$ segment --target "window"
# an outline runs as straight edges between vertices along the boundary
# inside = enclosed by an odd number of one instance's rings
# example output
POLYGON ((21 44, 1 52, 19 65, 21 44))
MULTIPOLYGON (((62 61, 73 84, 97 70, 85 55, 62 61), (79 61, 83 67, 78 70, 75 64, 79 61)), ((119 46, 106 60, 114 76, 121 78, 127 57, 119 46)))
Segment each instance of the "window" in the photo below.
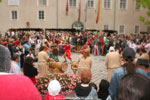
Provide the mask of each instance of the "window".
POLYGON ((12 16, 12 19, 15 20, 17 19, 17 11, 16 10, 11 12, 12 16))
POLYGON ((108 30, 109 29, 109 25, 104 25, 104 30, 108 30))
POLYGON ((140 30, 140 29, 138 25, 136 25, 135 28, 135 33, 138 34, 140 30))
POLYGON ((48 5, 47 4, 47 0, 38 0, 39 5, 44 6, 48 5))
POLYGON ((88 0, 88 6, 89 8, 93 8, 94 6, 94 0, 88 0))
POLYGON ((111 8, 111 0, 104 0, 104 8, 111 8))
POLYGON ((78 1, 74 0, 69 0, 69 6, 72 7, 76 7, 76 2, 78 1))
POLYGON ((147 26, 147 32, 150 33, 150 26, 147 26))
POLYGON ((126 9, 127 4, 127 0, 120 0, 120 9, 126 9))
POLYGON ((125 33, 125 26, 124 25, 120 25, 119 28, 119 33, 121 34, 125 33))
POLYGON ((8 5, 13 6, 18 6, 19 4, 19 0, 8 0, 8 5))
POLYGON ((39 20, 43 20, 44 18, 44 11, 39 11, 39 20))

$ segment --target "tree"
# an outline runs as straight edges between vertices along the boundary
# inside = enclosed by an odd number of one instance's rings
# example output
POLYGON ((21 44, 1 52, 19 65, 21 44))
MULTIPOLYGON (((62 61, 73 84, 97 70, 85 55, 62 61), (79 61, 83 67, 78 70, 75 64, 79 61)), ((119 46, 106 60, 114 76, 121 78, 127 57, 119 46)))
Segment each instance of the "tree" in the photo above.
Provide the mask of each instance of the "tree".
POLYGON ((140 8, 141 6, 145 8, 146 10, 146 14, 148 17, 148 19, 144 18, 146 17, 140 16, 139 17, 140 22, 141 21, 146 25, 150 25, 150 19, 149 21, 150 15, 150 0, 136 0, 137 4, 137 6, 136 4, 137 8, 140 8))

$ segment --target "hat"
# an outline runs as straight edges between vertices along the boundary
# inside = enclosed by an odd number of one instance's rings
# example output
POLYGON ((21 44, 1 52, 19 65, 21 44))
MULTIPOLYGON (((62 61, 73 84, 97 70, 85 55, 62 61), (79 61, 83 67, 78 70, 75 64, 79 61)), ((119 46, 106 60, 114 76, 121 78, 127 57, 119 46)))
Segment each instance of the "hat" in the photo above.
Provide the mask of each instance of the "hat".
POLYGON ((5 41, 4 40, 3 45, 7 44, 7 41, 5 41))
POLYGON ((109 52, 115 51, 114 47, 111 46, 109 49, 109 52))
POLYGON ((135 57, 136 54, 135 51, 131 48, 128 47, 123 50, 123 55, 122 53, 123 58, 127 61, 133 61, 135 57))
POLYGON ((147 69, 148 68, 150 64, 148 60, 146 59, 140 58, 138 59, 136 64, 140 65, 144 65, 147 69))
POLYGON ((61 89, 61 87, 60 83, 56 80, 52 80, 49 84, 48 86, 48 90, 49 94, 53 96, 58 95, 61 89))
POLYGON ((9 72, 10 70, 10 61, 11 57, 9 49, 4 46, 0 45, 0 72, 9 72))

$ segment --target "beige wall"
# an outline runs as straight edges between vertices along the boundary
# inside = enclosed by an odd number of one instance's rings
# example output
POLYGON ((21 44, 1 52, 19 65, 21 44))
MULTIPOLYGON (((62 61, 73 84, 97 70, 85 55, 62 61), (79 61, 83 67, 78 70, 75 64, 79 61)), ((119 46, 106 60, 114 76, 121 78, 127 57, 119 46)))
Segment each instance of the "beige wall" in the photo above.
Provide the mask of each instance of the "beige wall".
MULTIPOLYGON (((1 4, 0 2, 0 30, 2 33, 6 32, 9 28, 25 28, 26 26, 26 22, 30 22, 30 27, 33 28, 56 28, 56 18, 57 20, 56 13, 56 2, 57 0, 48 0, 48 5, 46 6, 38 6, 37 0, 20 0, 20 2, 19 6, 8 6, 8 0, 3 0, 1 4), (18 19, 16 20, 12 20, 11 17, 11 11, 13 10, 17 10, 18 12, 18 19), (45 19, 43 20, 39 20, 38 17, 38 11, 40 10, 44 10, 45 12, 45 19)), ((103 30, 104 25, 107 24, 109 25, 109 29, 114 29, 114 2, 115 0, 113 0, 111 9, 107 9, 103 8, 103 0, 101 0, 101 9, 100 20, 98 24, 96 24, 96 21, 98 0, 95 0, 95 6, 94 8, 90 8, 88 9, 88 13, 87 22, 83 21, 85 20, 85 0, 80 0, 82 1, 81 14, 81 21, 86 29, 96 29, 103 30)), ((115 30, 119 30, 119 25, 125 25, 125 33, 133 33, 134 31, 135 25, 139 25, 140 27, 140 31, 146 31, 146 27, 143 23, 138 20, 138 16, 143 15, 145 15, 145 13, 144 9, 137 11, 139 10, 135 10, 135 7, 134 0, 128 0, 128 8, 125 10, 120 10, 119 5, 119 0, 116 0, 116 18, 115 30)), ((71 28, 73 23, 78 20, 78 7, 70 7, 69 10, 68 16, 64 15, 66 14, 66 0, 58 0, 59 4, 58 2, 59 7, 58 12, 58 28, 71 28)), ((77 0, 78 2, 80 1, 78 0, 77 0)))

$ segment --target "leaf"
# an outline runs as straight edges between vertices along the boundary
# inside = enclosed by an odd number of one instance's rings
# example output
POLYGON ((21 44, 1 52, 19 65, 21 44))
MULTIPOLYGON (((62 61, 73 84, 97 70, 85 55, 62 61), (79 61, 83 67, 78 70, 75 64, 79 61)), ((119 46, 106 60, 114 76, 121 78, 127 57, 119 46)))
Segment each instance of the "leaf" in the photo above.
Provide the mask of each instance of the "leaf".
POLYGON ((139 16, 139 20, 143 22, 145 21, 145 18, 143 16, 139 16))
POLYGON ((143 23, 146 25, 150 25, 150 21, 147 21, 143 23))
POLYGON ((150 16, 150 11, 148 11, 146 12, 147 16, 150 16))

